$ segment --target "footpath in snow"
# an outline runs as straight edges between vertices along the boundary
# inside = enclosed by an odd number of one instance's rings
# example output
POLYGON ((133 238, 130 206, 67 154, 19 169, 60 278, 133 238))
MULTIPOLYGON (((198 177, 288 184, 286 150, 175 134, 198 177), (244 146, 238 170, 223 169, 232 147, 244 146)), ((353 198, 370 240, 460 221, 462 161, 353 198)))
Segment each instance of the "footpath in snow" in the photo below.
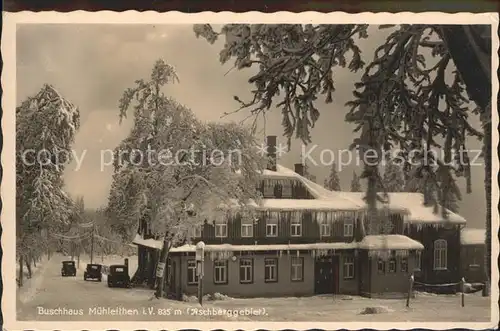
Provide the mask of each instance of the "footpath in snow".
MULTIPOLYGON (((23 267, 23 286, 17 289, 17 298, 21 303, 30 301, 42 290, 41 287, 42 282, 45 271, 51 264, 51 260, 47 256, 43 256, 39 262, 34 267, 32 264, 31 269, 32 273, 31 278, 28 278, 29 275, 26 266, 23 267)), ((18 277, 20 268, 18 262, 16 265, 16 277, 18 277)))

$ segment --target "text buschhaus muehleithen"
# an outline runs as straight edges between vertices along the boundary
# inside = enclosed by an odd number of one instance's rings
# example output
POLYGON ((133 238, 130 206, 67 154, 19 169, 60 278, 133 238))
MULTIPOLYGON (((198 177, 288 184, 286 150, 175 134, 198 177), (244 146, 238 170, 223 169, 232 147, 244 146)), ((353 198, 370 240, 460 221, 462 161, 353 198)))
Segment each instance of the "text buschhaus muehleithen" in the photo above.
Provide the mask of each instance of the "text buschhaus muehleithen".
POLYGON ((95 306, 97 307, 93 307, 89 308, 89 315, 98 315, 102 316, 104 315, 113 316, 132 316, 139 315, 139 310, 137 309, 132 309, 119 306, 117 307, 105 307, 95 306))

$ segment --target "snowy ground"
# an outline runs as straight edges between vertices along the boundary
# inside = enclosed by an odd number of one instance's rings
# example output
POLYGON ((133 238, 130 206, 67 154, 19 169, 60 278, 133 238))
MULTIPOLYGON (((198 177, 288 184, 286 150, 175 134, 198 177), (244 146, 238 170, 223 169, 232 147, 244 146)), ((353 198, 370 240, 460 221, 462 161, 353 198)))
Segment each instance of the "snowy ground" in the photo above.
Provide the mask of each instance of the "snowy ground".
MULTIPOLYGON (((388 300, 341 296, 319 296, 304 298, 276 298, 232 299, 217 301, 205 301, 203 309, 195 302, 183 302, 151 299, 152 290, 108 288, 105 282, 83 282, 83 273, 86 263, 85 259, 81 258, 77 277, 60 277, 60 262, 66 258, 55 255, 40 271, 35 285, 34 296, 26 296, 26 289, 18 291, 17 310, 17 320, 43 320, 47 321, 82 320, 104 321, 109 320, 150 321, 173 320, 182 321, 199 320, 314 321, 330 321, 357 322, 368 321, 394 322, 403 321, 424 322, 428 321, 469 322, 474 321, 481 322, 490 321, 490 298, 481 297, 481 292, 465 296, 465 308, 461 308, 460 295, 441 295, 419 294, 411 302, 411 307, 406 309, 405 300, 388 300), (128 309, 133 314, 101 314, 91 311, 92 307, 111 309, 128 309), (363 315, 359 313, 366 307, 385 307, 387 312, 374 315, 363 315), (66 309, 66 314, 47 315, 39 313, 40 308, 49 309, 66 309), (69 310, 76 312, 81 309, 82 315, 68 315, 69 310), (235 317, 234 312, 240 315, 235 317)), ((101 261, 99 256, 94 262, 106 264, 123 263, 123 257, 108 257, 101 261)), ((136 257, 129 257, 131 275, 135 270, 136 257)))

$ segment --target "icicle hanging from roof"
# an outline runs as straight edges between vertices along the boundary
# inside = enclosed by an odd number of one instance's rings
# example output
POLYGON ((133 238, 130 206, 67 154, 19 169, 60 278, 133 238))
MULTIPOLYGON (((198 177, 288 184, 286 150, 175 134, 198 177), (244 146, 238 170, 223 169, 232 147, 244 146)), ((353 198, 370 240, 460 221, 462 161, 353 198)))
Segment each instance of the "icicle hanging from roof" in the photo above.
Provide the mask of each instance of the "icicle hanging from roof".
POLYGON ((409 256, 409 251, 407 250, 396 250, 395 253, 396 256, 399 257, 405 257, 409 256))
POLYGON ((327 212, 326 214, 327 220, 326 220, 329 225, 330 223, 330 226, 333 222, 333 213, 331 212, 327 212))
POLYGON ((391 250, 369 250, 368 253, 369 256, 379 258, 377 259, 387 260, 391 257, 392 253, 391 250))

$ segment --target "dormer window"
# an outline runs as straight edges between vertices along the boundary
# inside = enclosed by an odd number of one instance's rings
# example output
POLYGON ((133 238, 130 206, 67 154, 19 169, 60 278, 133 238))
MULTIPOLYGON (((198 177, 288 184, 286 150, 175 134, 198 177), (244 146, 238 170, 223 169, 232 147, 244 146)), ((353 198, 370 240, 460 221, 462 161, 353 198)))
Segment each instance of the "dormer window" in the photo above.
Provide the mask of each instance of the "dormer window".
POLYGON ((247 220, 242 220, 241 227, 241 237, 247 237, 245 238, 252 237, 253 237, 253 229, 254 225, 252 220, 250 219, 245 219, 247 220))
POLYGON ((344 222, 344 237, 352 237, 354 234, 354 223, 353 219, 345 219, 344 222))
POLYGON ((224 220, 217 221, 215 225, 215 237, 220 238, 226 238, 228 233, 228 228, 227 219, 222 219, 224 220))
POLYGON ((302 234, 302 221, 300 218, 300 214, 298 215, 294 215, 291 220, 291 227, 290 232, 291 230, 291 236, 296 237, 300 237, 302 234))

